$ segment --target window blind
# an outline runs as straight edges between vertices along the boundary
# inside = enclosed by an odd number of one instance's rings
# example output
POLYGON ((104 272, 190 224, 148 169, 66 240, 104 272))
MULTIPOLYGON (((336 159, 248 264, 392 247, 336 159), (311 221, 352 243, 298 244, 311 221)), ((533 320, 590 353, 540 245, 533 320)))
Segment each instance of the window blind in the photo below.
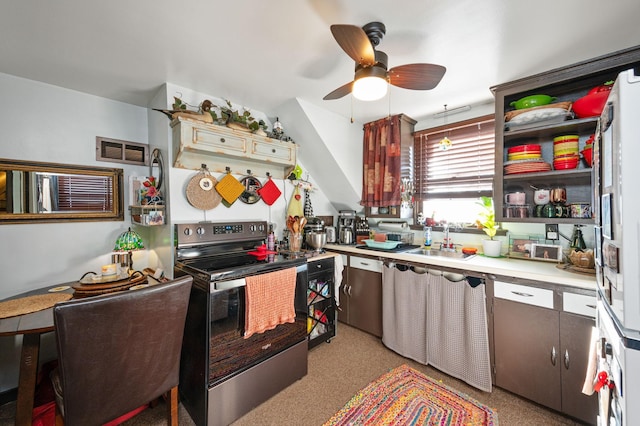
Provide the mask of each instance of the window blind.
POLYGON ((102 176, 87 176, 59 175, 57 178, 57 210, 62 211, 111 211, 113 208, 113 203, 112 190, 113 182, 111 178, 102 176))
POLYGON ((495 119, 493 114, 475 119, 436 128, 414 132, 414 165, 415 197, 417 201, 421 201, 439 198, 472 198, 484 195, 491 196, 493 191, 493 183, 495 158, 495 119), (440 142, 445 136, 452 141, 449 149, 442 149, 440 142))

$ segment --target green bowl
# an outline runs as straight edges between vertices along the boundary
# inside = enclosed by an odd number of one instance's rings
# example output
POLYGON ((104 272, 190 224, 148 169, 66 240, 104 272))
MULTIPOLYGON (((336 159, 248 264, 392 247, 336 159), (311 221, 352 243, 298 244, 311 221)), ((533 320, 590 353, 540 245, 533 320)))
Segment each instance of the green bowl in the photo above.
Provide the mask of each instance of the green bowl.
POLYGON ((512 102, 509 104, 517 109, 524 109, 534 107, 547 105, 556 100, 556 97, 552 97, 547 95, 531 95, 512 102))

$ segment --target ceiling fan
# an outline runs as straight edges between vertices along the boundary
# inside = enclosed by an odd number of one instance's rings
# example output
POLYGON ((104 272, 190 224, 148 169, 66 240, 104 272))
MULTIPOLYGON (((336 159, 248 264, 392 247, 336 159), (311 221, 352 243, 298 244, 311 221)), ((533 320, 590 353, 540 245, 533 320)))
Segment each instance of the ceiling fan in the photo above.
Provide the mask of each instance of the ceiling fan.
POLYGON ((357 99, 370 101, 380 99, 385 95, 389 84, 406 89, 421 90, 430 90, 437 86, 446 71, 445 67, 438 65, 422 63, 408 64, 394 67, 388 70, 388 57, 386 53, 374 49, 386 33, 386 26, 380 22, 371 22, 361 28, 354 25, 331 25, 331 31, 335 39, 340 46, 356 63, 354 80, 336 89, 325 96, 323 100, 336 100, 352 92, 357 99))

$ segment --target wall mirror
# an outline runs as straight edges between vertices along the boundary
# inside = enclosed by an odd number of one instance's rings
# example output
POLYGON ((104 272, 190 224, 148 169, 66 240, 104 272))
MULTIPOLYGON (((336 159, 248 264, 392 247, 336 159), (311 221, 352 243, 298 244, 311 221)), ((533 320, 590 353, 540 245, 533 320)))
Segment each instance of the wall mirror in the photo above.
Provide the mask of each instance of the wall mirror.
POLYGON ((123 221, 123 170, 119 169, 0 159, 0 224, 66 221, 123 221))

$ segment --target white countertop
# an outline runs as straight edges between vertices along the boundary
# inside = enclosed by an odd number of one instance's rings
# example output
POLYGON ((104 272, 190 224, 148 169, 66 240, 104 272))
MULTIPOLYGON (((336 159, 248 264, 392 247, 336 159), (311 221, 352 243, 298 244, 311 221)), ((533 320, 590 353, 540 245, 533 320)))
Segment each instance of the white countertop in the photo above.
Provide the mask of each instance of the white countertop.
POLYGON ((329 252, 326 251, 322 253, 307 258, 307 262, 311 262, 328 258, 334 257, 338 255, 337 253, 329 252))
POLYGON ((441 257, 429 257, 417 254, 399 253, 389 253, 355 247, 355 245, 326 244, 324 249, 338 251, 355 255, 364 255, 388 259, 392 259, 427 265, 447 267, 468 271, 533 280, 587 289, 596 290, 595 276, 566 271, 557 268, 556 263, 530 260, 513 259, 504 257, 498 258, 485 257, 484 255, 478 255, 466 260, 441 257))

